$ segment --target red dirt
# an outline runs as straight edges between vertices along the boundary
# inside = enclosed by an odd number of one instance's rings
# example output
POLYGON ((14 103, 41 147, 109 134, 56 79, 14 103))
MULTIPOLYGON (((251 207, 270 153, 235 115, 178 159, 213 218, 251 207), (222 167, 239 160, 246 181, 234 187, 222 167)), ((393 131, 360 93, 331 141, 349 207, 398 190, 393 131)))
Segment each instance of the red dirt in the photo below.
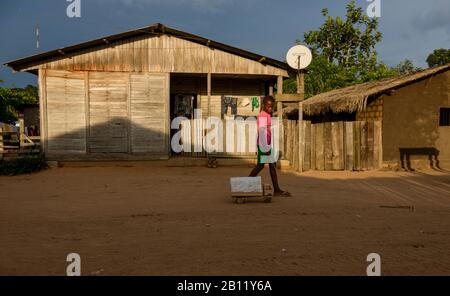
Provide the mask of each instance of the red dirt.
MULTIPOLYGON (((116 166, 90 167, 67 167, 49 170, 35 174, 12 177, 0 177, 0 275, 65 275, 67 254, 74 252, 81 254, 81 271, 83 275, 97 274, 122 275, 365 275, 367 265, 366 256, 373 252, 381 254, 383 275, 413 275, 450 274, 450 175, 441 173, 349 172, 309 172, 302 174, 284 172, 280 174, 281 185, 294 196, 276 198, 269 204, 257 201, 238 205, 231 202, 229 190, 229 176, 246 176, 251 168, 155 167, 148 165, 121 165, 116 166), (415 206, 413 211, 395 206, 415 206)), ((268 170, 264 169, 263 178, 268 181, 268 170)))

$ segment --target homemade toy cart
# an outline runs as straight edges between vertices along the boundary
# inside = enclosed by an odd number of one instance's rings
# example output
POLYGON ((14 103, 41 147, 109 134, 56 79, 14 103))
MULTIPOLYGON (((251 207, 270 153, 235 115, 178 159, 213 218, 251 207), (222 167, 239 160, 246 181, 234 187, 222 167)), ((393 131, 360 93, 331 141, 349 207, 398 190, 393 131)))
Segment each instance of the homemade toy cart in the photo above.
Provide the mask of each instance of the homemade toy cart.
POLYGON ((267 203, 271 203, 273 195, 273 190, 271 184, 263 184, 260 176, 257 177, 234 177, 230 178, 231 194, 233 202, 238 203, 244 203, 250 198, 258 198, 267 203))

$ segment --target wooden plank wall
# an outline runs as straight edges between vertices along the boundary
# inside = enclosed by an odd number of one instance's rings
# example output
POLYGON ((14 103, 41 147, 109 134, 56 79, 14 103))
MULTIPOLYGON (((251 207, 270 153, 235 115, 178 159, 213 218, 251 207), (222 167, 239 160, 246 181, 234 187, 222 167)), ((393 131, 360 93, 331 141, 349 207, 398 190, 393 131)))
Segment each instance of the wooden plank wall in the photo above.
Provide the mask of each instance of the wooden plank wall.
POLYGON ((47 108, 46 113, 46 118, 48 123, 47 138, 47 146, 46 148, 49 153, 58 153, 77 154, 86 152, 86 115, 85 92, 85 80, 83 72, 54 71, 48 70, 46 80, 46 104, 47 108))
POLYGON ((64 155, 107 153, 133 153, 162 156, 167 156, 169 151, 169 128, 168 124, 169 92, 169 74, 156 73, 96 72, 72 72, 56 70, 46 70, 45 87, 42 98, 46 106, 43 111, 45 143, 47 143, 46 152, 51 155, 64 155))
POLYGON ((311 168, 311 153, 311 126, 311 122, 307 121, 304 121, 303 135, 305 144, 304 147, 304 153, 303 170, 310 170, 311 168))
POLYGON ((138 37, 111 43, 91 49, 81 51, 76 54, 66 54, 42 64, 32 64, 22 71, 28 71, 34 69, 44 69, 80 71, 130 72, 128 71, 162 73, 207 73, 268 75, 277 76, 289 76, 285 70, 268 65, 217 49, 213 49, 198 43, 167 35, 155 36, 138 37))
MULTIPOLYGON (((357 122, 331 122, 312 124, 308 121, 304 121, 305 140, 303 166, 303 170, 370 170, 380 168, 382 163, 382 126, 380 121, 357 122)), ((297 121, 289 120, 284 120, 285 152, 285 159, 289 160, 293 169, 298 170, 298 125, 297 121)))
POLYGON ((96 153, 125 153, 129 152, 128 146, 129 128, 129 115, 128 104, 129 78, 127 73, 112 73, 92 72, 89 76, 89 131, 88 146, 89 152, 96 153))

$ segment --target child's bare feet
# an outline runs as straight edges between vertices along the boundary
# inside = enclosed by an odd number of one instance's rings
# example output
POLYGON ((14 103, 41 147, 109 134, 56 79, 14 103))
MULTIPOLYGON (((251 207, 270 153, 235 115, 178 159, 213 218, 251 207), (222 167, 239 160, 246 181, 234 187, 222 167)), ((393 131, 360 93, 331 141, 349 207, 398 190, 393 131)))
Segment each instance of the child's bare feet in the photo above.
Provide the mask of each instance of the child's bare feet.
POLYGON ((274 196, 290 197, 292 195, 287 191, 279 190, 281 191, 276 191, 274 192, 274 196))

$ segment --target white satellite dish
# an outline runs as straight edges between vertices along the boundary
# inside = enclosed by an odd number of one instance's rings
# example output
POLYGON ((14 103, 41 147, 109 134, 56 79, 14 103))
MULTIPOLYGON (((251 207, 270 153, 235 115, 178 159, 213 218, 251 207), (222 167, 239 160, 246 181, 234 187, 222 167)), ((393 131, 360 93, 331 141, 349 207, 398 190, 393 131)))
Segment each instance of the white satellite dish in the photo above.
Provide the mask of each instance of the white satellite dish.
POLYGON ((312 54, 310 50, 310 49, 305 46, 301 45, 296 45, 289 49, 286 56, 286 60, 289 66, 297 70, 305 69, 305 68, 309 66, 312 60, 312 54))

